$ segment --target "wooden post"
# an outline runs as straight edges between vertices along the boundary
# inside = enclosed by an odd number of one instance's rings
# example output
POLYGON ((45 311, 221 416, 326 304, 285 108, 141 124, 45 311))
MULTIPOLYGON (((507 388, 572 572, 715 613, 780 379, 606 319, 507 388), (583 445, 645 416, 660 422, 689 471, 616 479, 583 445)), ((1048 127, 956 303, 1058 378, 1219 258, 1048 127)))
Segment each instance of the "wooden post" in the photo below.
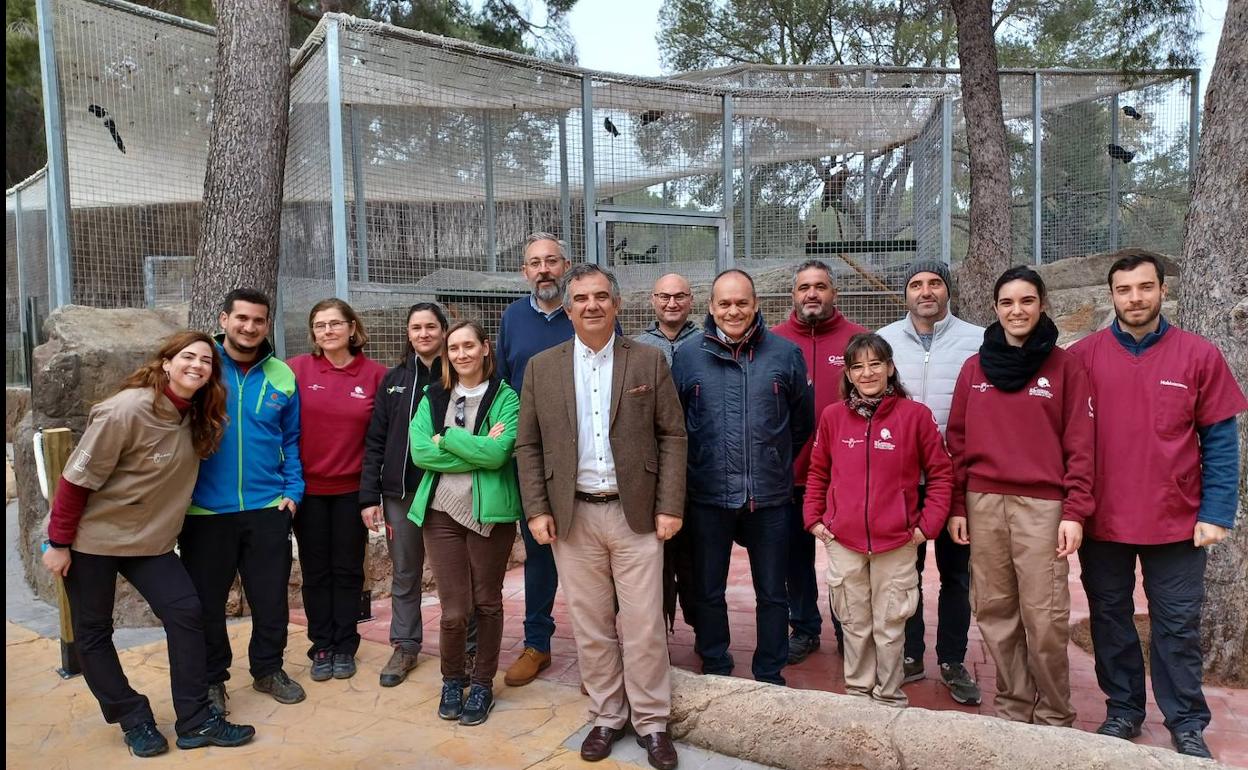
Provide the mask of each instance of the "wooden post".
MULTIPOLYGON (((50 428, 42 431, 43 453, 47 476, 48 500, 51 505, 59 479, 73 449, 73 440, 71 431, 67 428, 50 428)), ((69 678, 82 673, 77 654, 72 623, 71 612, 63 578, 57 574, 55 581, 57 589, 60 624, 60 638, 61 666, 57 673, 63 678, 69 678)))

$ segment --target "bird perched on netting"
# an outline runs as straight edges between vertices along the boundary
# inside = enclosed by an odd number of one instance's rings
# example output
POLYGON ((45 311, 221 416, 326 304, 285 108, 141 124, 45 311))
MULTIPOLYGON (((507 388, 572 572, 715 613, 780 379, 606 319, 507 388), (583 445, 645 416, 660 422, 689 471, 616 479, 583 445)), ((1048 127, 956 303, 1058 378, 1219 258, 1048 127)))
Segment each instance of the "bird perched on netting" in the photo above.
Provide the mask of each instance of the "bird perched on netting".
POLYGON ((618 129, 609 117, 606 117, 603 124, 605 129, 613 138, 621 135, 618 129))
POLYGON ((124 154, 126 153, 125 145, 120 135, 112 118, 105 118, 104 125, 108 130, 118 150, 124 154))
POLYGON ((644 127, 662 118, 664 114, 664 112, 660 110, 652 110, 654 109, 643 112, 640 116, 640 124, 644 127))
POLYGON ((613 251, 616 252, 621 252, 627 247, 628 241, 627 237, 624 237, 614 246, 613 251))
POLYGON ((645 250, 643 257, 638 261, 642 261, 652 263, 656 261, 656 256, 659 249, 659 245, 655 244, 645 250))
POLYGON ((1126 164, 1131 162, 1135 156, 1134 152, 1127 150, 1116 144, 1107 144, 1107 154, 1112 158, 1120 161, 1126 164))
POLYGON ((102 118, 107 117, 108 113, 103 107, 95 104, 88 105, 88 112, 97 118, 102 118))
POLYGON ((1142 117, 1141 113, 1137 111, 1132 105, 1127 105, 1122 107, 1123 114, 1136 120, 1140 120, 1142 117))
POLYGON ((806 237, 807 245, 812 245, 817 243, 819 239, 819 231, 817 225, 812 224, 807 230, 806 237))
POLYGON ((821 166, 820 175, 823 181, 823 186, 821 198, 821 211, 830 208, 839 209, 843 193, 850 174, 849 167, 842 167, 834 173, 831 169, 840 163, 834 156, 832 164, 821 166))

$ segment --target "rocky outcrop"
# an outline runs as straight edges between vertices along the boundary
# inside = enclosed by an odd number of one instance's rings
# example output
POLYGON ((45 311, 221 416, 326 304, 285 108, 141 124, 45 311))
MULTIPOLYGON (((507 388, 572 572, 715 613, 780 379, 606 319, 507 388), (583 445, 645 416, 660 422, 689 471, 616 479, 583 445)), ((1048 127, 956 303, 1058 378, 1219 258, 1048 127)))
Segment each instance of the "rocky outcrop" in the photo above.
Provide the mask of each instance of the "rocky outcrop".
POLYGON ((1035 726, 950 711, 932 711, 920 708, 895 709, 850 696, 811 690, 798 690, 730 677, 696 675, 672 668, 673 702, 669 726, 675 737, 716 752, 787 770, 964 770, 968 768, 1008 768, 1012 770, 1165 770, 1220 767, 1215 763, 1073 729, 1035 726))
POLYGON ((17 428, 22 419, 30 409, 30 391, 29 387, 7 386, 5 402, 6 412, 6 442, 11 443, 15 440, 17 428))

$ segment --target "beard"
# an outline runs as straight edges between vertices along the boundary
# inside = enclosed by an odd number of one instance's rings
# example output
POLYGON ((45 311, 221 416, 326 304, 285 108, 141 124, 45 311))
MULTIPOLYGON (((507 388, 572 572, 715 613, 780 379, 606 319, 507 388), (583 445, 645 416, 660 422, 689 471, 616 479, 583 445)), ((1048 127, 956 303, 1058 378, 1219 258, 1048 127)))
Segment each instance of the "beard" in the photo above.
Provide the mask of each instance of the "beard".
POLYGON ((560 297, 560 288, 557 281, 552 284, 539 284, 534 290, 534 295, 539 301, 548 302, 554 301, 560 297))
POLYGON ((817 309, 809 309, 803 306, 798 311, 798 317, 801 322, 808 325, 814 325, 827 319, 831 314, 831 309, 821 306, 817 309))
POLYGON ((1127 320, 1125 312, 1120 312, 1116 307, 1114 312, 1119 323, 1120 327, 1131 327, 1138 328, 1148 326, 1160 315, 1162 307, 1160 302, 1150 308, 1146 318, 1142 321, 1134 324, 1127 320))

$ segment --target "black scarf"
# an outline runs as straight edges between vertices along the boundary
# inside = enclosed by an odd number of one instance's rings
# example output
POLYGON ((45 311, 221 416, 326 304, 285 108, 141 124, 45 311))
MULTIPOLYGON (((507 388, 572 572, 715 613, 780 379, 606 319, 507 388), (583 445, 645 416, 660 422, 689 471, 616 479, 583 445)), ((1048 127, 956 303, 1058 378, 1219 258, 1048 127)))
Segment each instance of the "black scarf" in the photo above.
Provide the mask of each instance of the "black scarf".
POLYGON ((995 322, 985 329, 984 341, 980 349, 980 363, 989 382, 998 389, 1005 392, 1020 391, 1043 365, 1056 345, 1059 334, 1057 327, 1046 313, 1042 313, 1035 329, 1021 347, 1012 346, 1006 340, 1001 322, 995 322))

